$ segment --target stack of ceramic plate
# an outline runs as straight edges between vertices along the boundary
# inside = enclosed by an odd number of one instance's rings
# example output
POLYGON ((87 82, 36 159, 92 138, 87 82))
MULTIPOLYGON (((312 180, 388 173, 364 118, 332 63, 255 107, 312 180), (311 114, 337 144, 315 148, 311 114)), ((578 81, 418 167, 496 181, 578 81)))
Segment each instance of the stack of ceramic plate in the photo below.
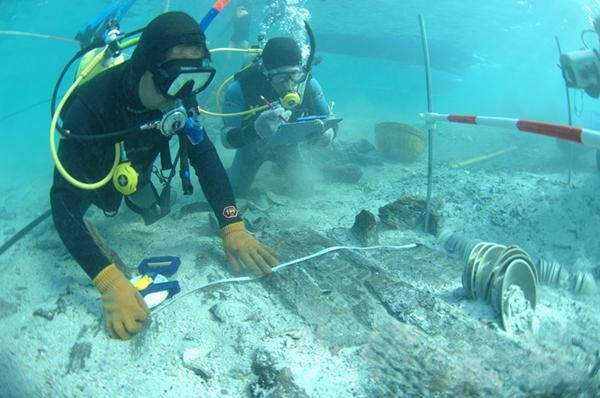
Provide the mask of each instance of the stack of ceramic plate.
POLYGON ((536 268, 539 278, 539 283, 552 286, 556 286, 561 285, 561 281, 562 282, 569 277, 568 271, 564 269, 561 264, 541 258, 536 264, 536 268))
POLYGON ((541 259, 537 262, 536 267, 539 277, 539 283, 551 286, 558 286, 568 289, 575 294, 582 295, 586 295, 593 294, 596 290, 596 283, 592 274, 584 272, 571 273, 559 263, 550 261, 543 259, 541 259))
POLYGON ((596 285, 595 281, 593 277, 590 273, 582 272, 578 272, 571 275, 570 279, 571 283, 571 288, 573 293, 583 295, 588 295, 594 293, 596 290, 596 285))
POLYGON ((469 253, 465 253, 465 258, 466 266, 463 272, 462 279, 463 286, 467 293, 471 299, 487 299, 491 274, 494 269, 499 254, 505 250, 505 246, 487 242, 478 242, 469 253))
POLYGON ((467 262, 468 256, 475 245, 481 241, 468 239, 459 233, 443 232, 441 238, 444 243, 444 247, 446 251, 450 254, 458 256, 460 258, 464 258, 467 262))
POLYGON ((521 249, 515 246, 505 246, 487 242, 481 242, 476 244, 466 257, 466 265, 462 277, 463 287, 471 299, 481 299, 491 304, 501 318, 503 327, 508 330, 510 323, 510 317, 515 308, 511 310, 509 303, 515 303, 514 294, 520 294, 527 302, 528 308, 535 309, 537 301, 537 290, 536 286, 538 279, 537 271, 529 255, 521 249))

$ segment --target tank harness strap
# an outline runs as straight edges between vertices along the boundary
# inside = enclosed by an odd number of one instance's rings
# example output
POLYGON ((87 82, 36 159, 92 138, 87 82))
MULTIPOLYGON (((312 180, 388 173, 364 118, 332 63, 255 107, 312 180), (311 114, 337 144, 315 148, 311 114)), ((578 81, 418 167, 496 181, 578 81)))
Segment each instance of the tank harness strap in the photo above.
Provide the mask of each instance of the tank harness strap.
POLYGON ((190 166, 188 150, 189 149, 188 142, 184 135, 178 135, 180 151, 179 166, 180 170, 179 172, 180 178, 182 182, 182 186, 184 195, 189 195, 193 194, 193 186, 191 182, 190 173, 190 166))

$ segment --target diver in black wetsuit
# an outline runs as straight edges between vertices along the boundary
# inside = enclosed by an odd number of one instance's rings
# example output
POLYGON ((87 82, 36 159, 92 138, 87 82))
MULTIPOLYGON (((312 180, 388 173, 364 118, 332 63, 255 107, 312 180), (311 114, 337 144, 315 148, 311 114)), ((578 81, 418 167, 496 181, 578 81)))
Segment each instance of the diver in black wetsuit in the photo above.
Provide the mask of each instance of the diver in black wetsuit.
MULTIPOLYGON (((195 95, 209 84, 215 71, 207 65, 209 57, 204 35, 193 18, 184 13, 172 12, 157 17, 146 28, 130 60, 109 69, 78 88, 70 98, 62 113, 63 128, 75 137, 61 140, 58 153, 63 166, 76 180, 87 183, 100 180, 111 168, 115 157, 114 144, 122 141, 128 161, 140 177, 136 192, 150 192, 149 172, 158 154, 168 151, 169 136, 165 136, 163 130, 153 129, 141 130, 119 137, 85 140, 76 136, 100 135, 127 130, 161 119, 174 102, 195 103, 195 95)), ((96 190, 83 190, 69 183, 57 169, 50 195, 54 224, 67 249, 93 281, 101 294, 108 330, 112 336, 126 339, 141 329, 148 314, 148 309, 138 292, 95 241, 92 234, 84 222, 84 216, 88 208, 93 204, 107 213, 116 213, 124 197, 112 182, 96 190)), ((224 247, 231 265, 237 272, 241 266, 256 273, 268 273, 277 262, 274 252, 254 239, 246 230, 236 207, 234 198, 225 170, 211 141, 202 128, 197 128, 194 140, 183 137, 190 163, 194 167, 203 191, 219 221, 224 247)), ((143 212, 144 201, 137 198, 131 206, 143 212)))
MULTIPOLYGON (((318 81, 303 67, 300 47, 294 39, 286 37, 277 37, 269 39, 263 50, 260 62, 245 68, 235 75, 235 79, 226 92, 223 111, 228 114, 239 114, 267 103, 279 104, 280 99, 290 94, 298 94, 298 104, 286 111, 280 104, 250 116, 227 117, 223 119, 224 124, 221 139, 225 148, 236 150, 236 154, 229 172, 229 177, 236 195, 244 197, 248 194, 258 172, 265 161, 273 161, 281 170, 285 170, 288 175, 289 186, 306 187, 304 165, 298 145, 273 145, 272 141, 281 125, 288 121, 294 121, 302 116, 313 115, 329 116, 331 112, 324 93, 318 81)), ((323 130, 311 143, 323 146, 330 145, 337 133, 337 127, 323 130)))

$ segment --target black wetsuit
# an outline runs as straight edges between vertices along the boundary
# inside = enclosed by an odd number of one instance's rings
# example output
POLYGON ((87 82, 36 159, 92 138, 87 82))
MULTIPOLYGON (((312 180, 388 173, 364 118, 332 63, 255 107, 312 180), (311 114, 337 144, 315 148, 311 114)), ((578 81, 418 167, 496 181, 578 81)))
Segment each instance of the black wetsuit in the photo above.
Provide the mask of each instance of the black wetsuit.
MULTIPOLYGON (((229 170, 229 178, 237 196, 247 195, 260 168, 265 161, 272 161, 282 170, 286 170, 290 180, 302 181, 305 171, 302 166, 303 162, 298 145, 287 145, 276 147, 269 146, 266 140, 260 138, 253 125, 260 114, 256 114, 246 117, 229 117, 224 119, 224 129, 222 133, 222 142, 226 148, 237 149, 233 162, 229 170)), ((265 100, 274 103, 278 101, 279 97, 258 66, 254 66, 235 75, 236 82, 230 85, 227 91, 223 107, 223 113, 238 113, 263 105, 265 100)), ((316 79, 310 78, 306 85, 302 104, 295 109, 289 120, 293 121, 302 116, 329 115, 330 111, 328 104, 322 89, 316 79)))
MULTIPOLYGON (((144 110, 136 93, 137 84, 132 85, 126 62, 100 74, 77 90, 62 113, 63 127, 76 134, 94 135, 125 130, 160 118, 160 112, 144 110)), ((84 214, 92 204, 107 212, 117 212, 123 197, 110 182, 98 190, 88 191, 73 187, 56 169, 50 196, 55 227, 68 250, 89 276, 93 278, 111 262, 95 242, 83 221, 84 214)), ((105 140, 83 141, 72 139, 62 140, 58 151, 61 162, 71 175, 80 181, 89 183, 98 181, 107 175, 114 161, 115 142, 123 141, 127 157, 139 174, 151 167, 158 154, 168 145, 168 139, 155 130, 149 130, 118 138, 105 140)), ((203 191, 222 226, 241 220, 236 212, 231 212, 231 206, 235 206, 235 200, 225 170, 211 141, 205 134, 204 139, 196 145, 187 145, 190 164, 194 167, 203 191)))

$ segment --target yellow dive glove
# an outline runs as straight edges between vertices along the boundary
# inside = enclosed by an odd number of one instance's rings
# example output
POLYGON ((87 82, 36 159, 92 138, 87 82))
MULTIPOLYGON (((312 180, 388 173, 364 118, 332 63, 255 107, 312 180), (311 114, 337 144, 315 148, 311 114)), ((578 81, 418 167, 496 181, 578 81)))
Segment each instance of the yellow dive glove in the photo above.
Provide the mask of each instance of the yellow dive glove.
POLYGON ((271 268, 278 264, 275 251, 259 242, 246 230, 243 220, 227 225, 221 229, 221 235, 223 242, 223 246, 233 270, 237 273, 243 268, 257 275, 262 275, 271 273, 271 268))
POLYGON ((105 320, 108 331, 111 337, 126 340, 142 329, 150 311, 139 292, 116 266, 115 264, 110 264, 99 273, 92 281, 101 294, 105 320))

